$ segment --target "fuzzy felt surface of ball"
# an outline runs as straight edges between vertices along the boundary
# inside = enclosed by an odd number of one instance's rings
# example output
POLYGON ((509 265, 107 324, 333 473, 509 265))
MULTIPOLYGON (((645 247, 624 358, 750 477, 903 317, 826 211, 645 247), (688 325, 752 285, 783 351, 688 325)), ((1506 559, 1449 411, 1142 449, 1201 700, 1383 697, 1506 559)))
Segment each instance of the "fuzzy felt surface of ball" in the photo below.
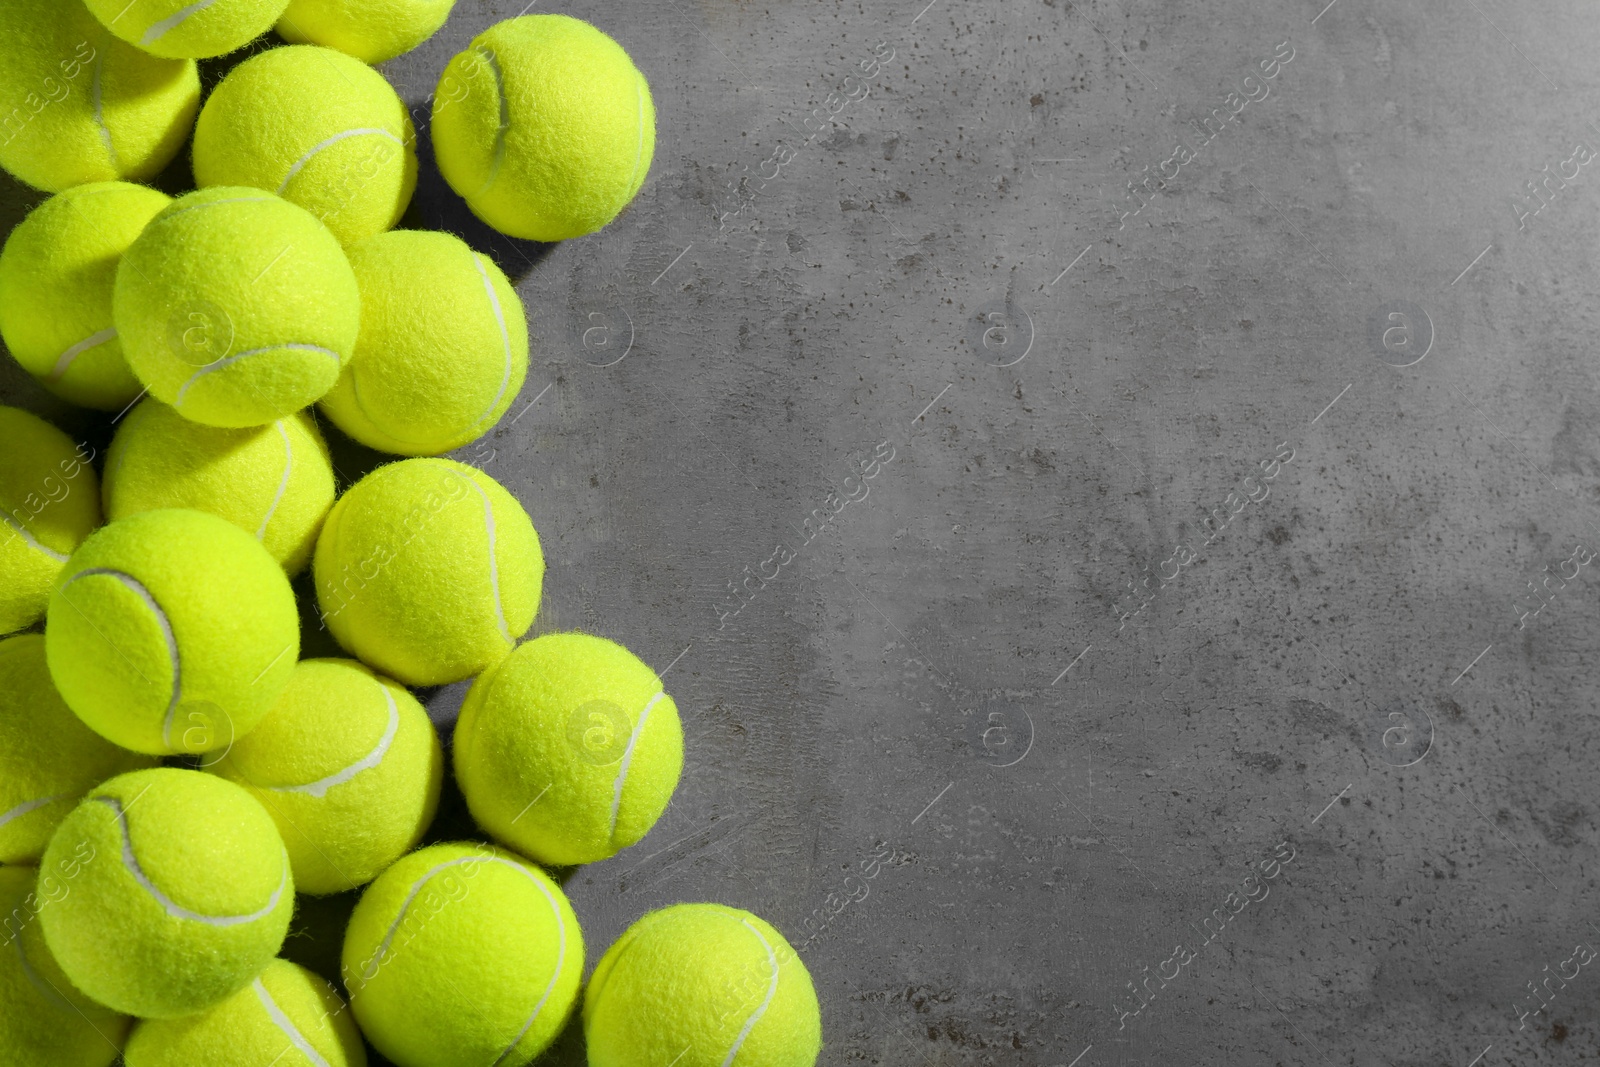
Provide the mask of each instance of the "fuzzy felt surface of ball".
POLYGON ((0 35, 0 86, 4 87, 5 110, 0 113, 0 164, 21 182, 51 193, 82 184, 122 179, 141 180, 156 177, 177 154, 191 131, 201 95, 195 62, 158 58, 119 39, 104 27, 79 0, 8 0, 5 6, 5 32, 0 35))
POLYGON ((0 936, 0 1057, 0 1067, 107 1067, 117 1060, 134 1020, 93 1002, 76 989, 61 970, 44 941, 38 914, 60 900, 71 888, 59 870, 0 865, 0 914, 7 916, 4 936, 0 936))
POLYGON ((308 412, 296 412, 265 426, 235 429, 208 426, 188 420, 163 403, 147 397, 122 420, 108 452, 102 484, 102 503, 107 520, 114 521, 140 512, 164 508, 190 508, 218 515, 255 537, 290 575, 307 567, 322 523, 335 500, 335 481, 327 446, 308 412))
POLYGON ((85 793, 102 781, 121 773, 152 766, 151 758, 115 746, 86 727, 63 702, 49 675, 43 635, 26 634, 0 640, 0 864, 36 864, 56 827, 85 793))
POLYGON ((584 960, 582 931, 562 889, 542 870, 522 858, 481 843, 446 843, 415 851, 394 864, 367 889, 352 914, 343 949, 342 972, 353 1010, 366 1036, 382 1054, 402 1067, 453 1067, 465 1063, 496 1063, 511 1067, 528 1064, 556 1038, 576 1003, 584 960))
POLYGON ((491 26, 447 65, 434 96, 431 130, 437 163, 445 179, 477 216, 494 228, 513 237, 549 242, 593 233, 612 221, 636 195, 649 171, 655 144, 655 110, 648 83, 621 45, 594 26, 563 14, 522 15, 491 26))
POLYGON ((478 674, 505 656, 533 623, 541 594, 544 562, 538 536, 524 507, 497 482, 474 467, 444 459, 409 459, 378 467, 345 493, 330 512, 314 552, 313 569, 322 620, 341 646, 372 667, 410 686, 447 684, 478 674))
POLYGON ((139 1021, 127 1042, 124 1067, 346 1067, 366 1067, 367 1057, 357 1027, 343 1000, 329 983, 308 969, 283 959, 274 959, 245 987, 205 1012, 173 1019, 139 1021))
POLYGON ((332 387, 353 352, 360 321, 358 288, 344 251, 332 233, 305 209, 255 187, 215 186, 184 195, 151 220, 120 262, 113 294, 113 316, 129 366, 151 394, 193 421, 231 428, 265 425, 312 404, 332 387))
POLYGON ((290 45, 261 52, 235 67, 210 94, 195 124, 193 166, 197 186, 249 186, 271 192, 305 208, 347 245, 393 227, 406 209, 415 187, 417 170, 412 123, 405 105, 381 73, 342 52, 313 45, 290 45))
POLYGON ((173 1018, 206 1010, 249 984, 281 948, 293 907, 294 885, 284 845, 268 813, 240 786, 198 771, 162 767, 120 775, 94 788, 57 828, 43 857, 42 869, 63 872, 69 890, 39 914, 45 941, 73 985, 100 1004, 140 1018, 173 1018))
POLYGON ((361 294, 361 327, 354 356, 320 406, 329 419, 356 440, 378 450, 405 455, 435 455, 457 448, 487 433, 506 411, 527 377, 529 338, 524 305, 496 263, 455 237, 441 232, 398 230, 373 236, 348 249, 361 294))
POLYGON ((444 763, 439 739, 424 708, 404 687, 351 660, 312 659, 298 663, 287 687, 263 720, 207 769, 246 788, 273 816, 288 849, 298 891, 313 894, 338 893, 370 882, 418 843, 436 812, 444 763))
POLYGON ((219 56, 243 46, 271 29, 281 14, 288 0, 101 0, 86 0, 89 10, 118 38, 154 56, 197 59, 219 56))
POLYGON ((679 780, 683 762, 683 735, 676 706, 654 671, 621 645, 587 633, 546 634, 522 645, 477 679, 462 705, 452 744, 456 775, 473 816, 481 826, 502 843, 545 864, 563 866, 599 861, 640 840, 663 813, 679 780))
POLYGON ((66 703, 91 729, 124 748, 153 755, 207 752, 224 748, 256 726, 287 685, 299 651, 299 620, 293 594, 282 568, 253 537, 216 515, 188 509, 166 509, 138 513, 105 526, 85 541, 56 578, 47 615, 46 650, 51 676, 66 703))
POLYGON ((126 182, 98 182, 66 189, 34 209, 8 236, 0 253, 0 335, 17 362, 45 388, 70 403, 119 413, 136 399, 142 388, 125 361, 112 317, 112 296, 117 266, 122 255, 151 219, 172 201, 158 190, 126 182))
POLYGON ((33 414, 14 407, 0 406, 0 481, 0 635, 29 627, 46 613, 52 583, 73 551, 101 523, 100 482, 90 463, 94 450, 75 444, 66 434, 33 414))
POLYGON ((446 22, 456 0, 291 0, 277 25, 277 31, 285 40, 323 45, 338 50, 370 64, 380 63, 413 49, 432 36, 446 22))
POLYGON ((586 990, 583 1017, 589 1067, 647 1067, 677 1061, 677 1067, 813 1067, 821 1050, 820 1010, 812 980, 802 961, 776 929, 749 911, 710 903, 685 903, 650 912, 635 923, 610 947, 597 965, 586 990))

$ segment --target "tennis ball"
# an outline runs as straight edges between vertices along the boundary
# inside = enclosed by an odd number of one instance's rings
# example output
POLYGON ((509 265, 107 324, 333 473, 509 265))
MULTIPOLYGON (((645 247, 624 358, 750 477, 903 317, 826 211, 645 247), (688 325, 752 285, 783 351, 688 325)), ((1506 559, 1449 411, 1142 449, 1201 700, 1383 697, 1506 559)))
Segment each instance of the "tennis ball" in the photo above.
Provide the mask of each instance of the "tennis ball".
POLYGON ((288 928, 294 889, 289 861, 274 823, 258 802, 236 784, 196 771, 160 767, 120 775, 97 786, 61 823, 45 851, 42 867, 51 871, 71 867, 66 893, 39 913, 45 939, 65 974, 90 998, 113 1009, 144 1018, 171 1018, 203 1011, 247 985, 278 952, 288 928))
POLYGON ((644 915, 603 955, 588 984, 582 1011, 589 1067, 653 1067, 674 1062, 680 1067, 812 1067, 822 1048, 819 1005, 809 972, 780 933, 754 914, 716 903, 677 904, 644 915))
POLYGON ((46 650, 51 675, 65 702, 91 729, 125 748, 154 755, 206 752, 223 747, 252 729, 286 687, 299 652, 298 612, 285 573, 254 538, 222 518, 194 510, 168 509, 138 513, 108 525, 87 539, 59 574, 51 595, 46 624, 46 650))
POLYGON ((0 38, 0 164, 21 182, 52 193, 85 183, 154 177, 174 158, 188 136, 199 104, 200 88, 195 62, 158 59, 113 37, 79 0, 6 0, 5 31, 0 38))
POLYGON ((397 861, 366 890, 352 913, 342 952, 342 971, 351 1006, 363 1032, 380 1053, 402 1067, 451 1067, 470 1063, 522 1067, 545 1049, 562 1029, 576 1001, 584 959, 583 939, 576 917, 562 889, 540 869, 517 856, 479 843, 446 843, 422 849, 397 861))
POLYGON ((528 331, 523 303, 496 264, 448 233, 401 230, 380 234, 351 247, 348 254, 361 292, 361 328, 354 356, 335 387, 321 400, 321 410, 349 436, 373 448, 408 455, 439 454, 478 439, 503 415, 525 380, 528 360, 528 331))
POLYGON ((0 334, 17 362, 48 390, 71 403, 103 410, 122 411, 143 389, 126 364, 112 319, 112 293, 118 261, 149 220, 172 201, 163 192, 124 182, 100 182, 65 190, 38 206, 11 233, 0 253, 0 334))
POLYGON ((278 34, 288 41, 313 43, 337 49, 366 63, 377 64, 412 50, 435 33, 444 24, 456 0, 291 0, 276 26, 278 34))
POLYGON ((53 580, 76 547, 101 521, 99 481, 89 462, 95 453, 80 448, 54 426, 19 408, 0 406, 0 528, 0 634, 31 626, 45 613, 53 580))
POLYGON ((353 352, 360 319, 358 289, 345 254, 334 236, 305 209, 258 189, 217 186, 185 195, 158 214, 129 248, 119 265, 113 296, 113 315, 130 368, 152 394, 192 420, 226 428, 264 425, 311 404, 331 388, 353 352))
POLYGON ((364 63, 332 49, 301 45, 266 50, 235 67, 211 93, 195 125, 193 171, 198 186, 250 186, 269 191, 305 208, 347 244, 392 228, 406 209, 415 187, 417 168, 411 119, 406 107, 383 76, 364 63))
POLYGON ((310 659, 297 664, 288 687, 262 722, 208 769, 247 788, 270 812, 287 846, 298 891, 313 894, 338 893, 369 882, 418 844, 436 812, 444 763, 438 738, 423 706, 403 687, 348 659, 310 659))
POLYGON ((286 0, 106 0, 86 0, 90 10, 115 36, 155 56, 197 59, 218 56, 245 45, 270 29, 284 10, 286 0))
POLYGON ((172 1019, 139 1021, 126 1045, 125 1067, 193 1067, 202 1063, 216 1067, 255 1065, 285 1067, 366 1067, 367 1057, 357 1029, 335 989, 315 973, 286 960, 274 959, 245 987, 203 1013, 172 1019))
POLYGON ((592 25, 564 15, 527 15, 506 20, 485 31, 447 65, 433 100, 431 133, 441 174, 481 220, 510 236, 548 242, 584 235, 603 228, 635 197, 649 169, 655 144, 655 111, 648 84, 621 46, 592 25))
POLYGON ((52 832, 85 793, 107 777, 152 765, 148 758, 114 746, 86 727, 63 702, 49 676, 43 635, 24 635, 0 640, 0 864, 35 863, 44 850, 52 832))
POLYGON ((63 973, 45 944, 37 914, 70 892, 70 885, 53 871, 40 872, 30 867, 4 866, 0 868, 0 914, 4 915, 3 935, 0 939, 0 1067, 107 1067, 117 1060, 133 1020, 112 1012, 82 996, 63 973))
POLYGON ((665 810, 681 774, 684 742, 677 709, 655 672, 625 648, 605 639, 580 632, 544 635, 522 645, 476 680, 462 705, 453 740, 454 770, 473 817, 487 832, 506 845, 546 865, 567 866, 603 860, 641 839, 665 810))
POLYGON ((407 685, 444 685, 479 673, 505 656, 532 624, 541 597, 544 562, 538 535, 522 505, 497 482, 470 466, 444 459, 410 459, 378 467, 345 493, 330 512, 314 553, 313 570, 321 615, 336 641, 359 658, 407 685))
POLYGON ((254 536, 291 575, 306 567, 323 521, 335 498, 335 481, 327 446, 308 412, 296 412, 264 427, 234 429, 206 426, 189 420, 155 399, 145 399, 124 419, 109 449, 102 486, 104 511, 111 522, 139 512, 164 508, 192 508, 218 515, 254 536))

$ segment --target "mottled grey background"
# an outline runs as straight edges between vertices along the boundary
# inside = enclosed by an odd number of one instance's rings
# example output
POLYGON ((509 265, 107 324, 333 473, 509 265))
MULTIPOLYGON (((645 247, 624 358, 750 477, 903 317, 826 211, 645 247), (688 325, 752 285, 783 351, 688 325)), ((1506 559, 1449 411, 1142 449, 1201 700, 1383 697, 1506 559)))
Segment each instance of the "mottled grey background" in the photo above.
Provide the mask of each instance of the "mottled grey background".
MULTIPOLYGON (((491 236, 441 183, 422 135, 423 181, 407 224, 454 228, 511 272, 532 316, 534 359, 522 397, 476 457, 529 508, 550 562, 538 632, 582 627, 624 642, 666 675, 687 729, 686 773, 670 810, 642 844, 566 879, 593 961, 643 911, 703 898, 755 909, 803 948, 822 1001, 826 1064, 1488 1065, 1578 1063, 1600 1056, 1600 975, 1580 963, 1599 938, 1594 654, 1600 582, 1590 565, 1537 601, 1529 586, 1600 543, 1600 427, 1593 338, 1599 169, 1574 162, 1596 149, 1596 21, 1589 5, 1488 0, 1292 0, 1195 4, 1094 0, 601 4, 563 7, 620 39, 652 81, 660 119, 655 163, 638 201, 604 233, 547 248, 491 236), (797 555, 735 615, 732 585, 764 571, 780 544, 797 555), (1276 873, 1206 946, 1205 919, 1233 911, 1251 865, 1276 873), (852 475, 880 444, 894 457, 828 522, 852 475), (1160 173, 1180 139, 1196 155, 1133 201, 1127 185, 1160 173), (1203 149, 1194 123, 1242 108, 1203 149), (1233 516, 1219 536, 1200 526, 1213 507, 1233 516)), ((464 0, 435 40, 382 68, 409 103, 422 105, 448 57, 521 3, 464 0)), ((306 906, 290 951, 332 973, 338 899, 306 906)), ((105 438, 5 364, 0 397, 105 438)), ((347 478, 378 461, 330 432, 347 478)), ((12 186, 1 199, 7 228, 38 198, 12 186)), ((450 798, 435 836, 467 832, 459 798, 450 798)), ((464 686, 429 694, 435 717, 448 724, 464 686)), ((550 1062, 581 1062, 581 1038, 569 1033, 550 1062)))

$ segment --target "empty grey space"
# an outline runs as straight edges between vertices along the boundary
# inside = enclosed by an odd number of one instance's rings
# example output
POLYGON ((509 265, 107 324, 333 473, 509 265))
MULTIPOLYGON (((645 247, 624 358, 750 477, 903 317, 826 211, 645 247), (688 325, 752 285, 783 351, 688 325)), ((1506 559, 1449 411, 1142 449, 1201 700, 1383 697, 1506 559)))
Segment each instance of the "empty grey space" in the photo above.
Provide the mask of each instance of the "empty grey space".
MULTIPOLYGON (((826 1065, 1375 1065, 1445 1067, 1580 1063, 1600 1057, 1600 915, 1595 642, 1600 620, 1600 403, 1594 347, 1599 188, 1594 11, 1571 0, 1288 0, 1179 4, 1129 0, 584 3, 562 7, 617 37, 652 82, 659 122, 655 162, 638 200, 603 233, 549 247, 502 238, 477 223, 439 177, 422 122, 420 188, 404 225, 451 229, 498 260, 528 306, 534 354, 522 394, 490 437, 462 451, 528 507, 550 564, 535 633, 583 628, 623 642, 664 675, 684 719, 687 764, 671 807, 645 840, 610 860, 562 874, 583 927, 588 966, 641 913, 678 901, 717 900, 761 913, 799 947, 821 997, 826 1065)), ((381 69, 419 109, 449 57, 522 3, 464 0, 435 39, 381 69)), ((344 898, 306 902, 287 951, 333 977, 344 898)), ((105 424, 57 403, 6 361, 0 396, 104 445, 105 424)), ((323 424, 346 480, 382 461, 323 424)), ((446 734, 466 685, 423 693, 446 734)), ((433 839, 471 832, 458 795, 449 794, 433 839)), ((11 184, 0 199, 6 230, 41 197, 11 184)), ((583 1062, 575 1026, 547 1062, 583 1062)), ((308 611, 305 655, 334 651, 308 611)), ((186 186, 187 151, 163 182, 186 186)))

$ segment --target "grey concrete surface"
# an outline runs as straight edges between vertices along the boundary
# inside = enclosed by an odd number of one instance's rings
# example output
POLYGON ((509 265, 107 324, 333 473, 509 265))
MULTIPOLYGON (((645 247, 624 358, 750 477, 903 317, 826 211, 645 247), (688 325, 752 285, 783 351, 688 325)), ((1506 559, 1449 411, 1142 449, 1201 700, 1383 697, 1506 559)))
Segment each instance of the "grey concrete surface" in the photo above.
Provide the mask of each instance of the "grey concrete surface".
MULTIPOLYGON (((681 900, 717 900, 757 910, 799 945, 822 998, 826 1065, 1520 1065, 1588 1062, 1600 1055, 1597 862, 1596 567, 1580 562, 1600 545, 1600 396, 1596 390, 1596 21, 1587 5, 1486 0, 1236 0, 1204 5, 1115 0, 582 3, 563 8, 617 36, 651 79, 660 118, 656 161, 638 201, 604 233, 549 248, 500 239, 474 224, 425 157, 411 224, 454 228, 507 267, 533 316, 533 368, 512 413, 473 455, 530 509, 551 564, 536 633, 582 627, 625 642, 665 675, 687 728, 687 767, 672 807, 641 845, 567 876, 590 962, 643 911, 681 900)), ((522 2, 464 0, 435 40, 382 68, 409 102, 422 104, 447 58, 522 2)), ((328 962, 341 901, 305 907, 292 951, 328 962)), ((97 434, 6 365, 0 397, 97 434)), ((343 443, 340 469, 352 478, 379 458, 343 443)), ((449 799, 435 836, 467 832, 458 797, 449 799)), ((13 187, 0 200, 7 226, 37 198, 13 187)), ((447 726, 464 687, 426 694, 447 726)), ((582 1062, 575 1032, 549 1061, 582 1062)))

